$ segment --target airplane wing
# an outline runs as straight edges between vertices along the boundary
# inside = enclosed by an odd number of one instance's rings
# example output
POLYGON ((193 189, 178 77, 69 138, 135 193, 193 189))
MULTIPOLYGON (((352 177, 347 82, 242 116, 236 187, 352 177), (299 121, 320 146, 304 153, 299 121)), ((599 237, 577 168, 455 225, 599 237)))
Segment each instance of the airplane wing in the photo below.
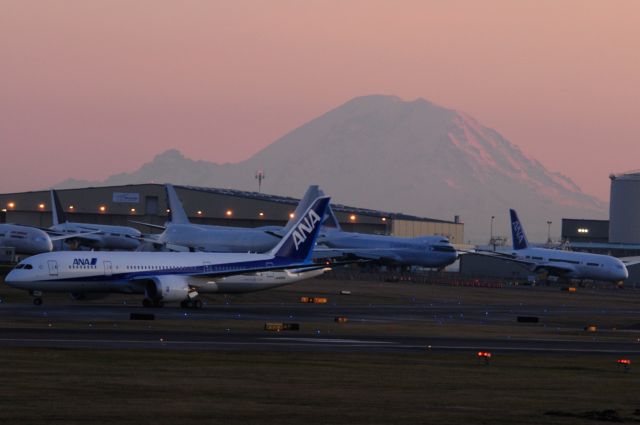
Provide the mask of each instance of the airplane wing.
POLYGON ((162 230, 166 230, 166 227, 162 225, 160 225, 144 222, 133 220, 127 220, 131 223, 142 225, 162 230))
POLYGON ((91 232, 82 233, 64 234, 59 234, 55 235, 49 234, 49 236, 52 242, 76 238, 80 238, 81 239, 93 234, 99 233, 99 231, 95 231, 91 232))
POLYGON ((518 258, 512 254, 492 251, 477 250, 473 253, 480 255, 497 258, 529 266, 530 270, 535 273, 540 271, 545 270, 554 275, 561 276, 571 274, 577 272, 574 266, 568 263, 560 262, 543 262, 541 263, 536 261, 518 258))
POLYGON ((554 275, 561 276, 573 274, 577 272, 574 266, 566 263, 555 263, 557 262, 551 263, 547 262, 545 263, 538 264, 534 267, 534 271, 537 272, 544 270, 548 271, 549 273, 554 275))

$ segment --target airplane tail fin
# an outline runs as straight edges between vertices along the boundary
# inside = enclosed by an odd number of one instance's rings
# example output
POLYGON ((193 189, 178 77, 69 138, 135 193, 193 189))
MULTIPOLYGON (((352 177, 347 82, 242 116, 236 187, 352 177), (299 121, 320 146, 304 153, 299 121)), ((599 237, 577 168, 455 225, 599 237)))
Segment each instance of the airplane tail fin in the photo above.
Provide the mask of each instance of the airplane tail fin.
MULTIPOLYGON (((330 205, 328 205, 327 208, 323 222, 323 226, 335 229, 339 231, 341 230, 341 227, 335 214, 332 209, 330 205)), ((321 196, 324 196, 324 192, 320 191, 321 196)))
POLYGON ((303 197, 299 202, 293 214, 294 214, 292 218, 291 217, 282 230, 282 234, 286 234, 296 223, 296 219, 302 215, 309 207, 314 200, 319 197, 324 196, 317 185, 310 185, 303 197))
POLYGON ((57 192, 53 189, 50 190, 51 196, 52 223, 52 224, 57 225, 68 221, 66 214, 59 199, 57 192))
POLYGON ((307 262, 311 260, 313 248, 322 224, 322 218, 324 215, 330 199, 329 197, 321 197, 316 199, 306 211, 298 217, 295 223, 282 239, 269 253, 276 258, 288 261, 297 262, 307 262))
POLYGON ((165 184, 165 189, 169 211, 169 222, 175 224, 189 224, 189 220, 185 212, 182 204, 172 184, 165 184))
POLYGON ((528 241, 523 227, 519 219, 515 210, 510 209, 513 249, 518 250, 525 249, 529 247, 528 241))

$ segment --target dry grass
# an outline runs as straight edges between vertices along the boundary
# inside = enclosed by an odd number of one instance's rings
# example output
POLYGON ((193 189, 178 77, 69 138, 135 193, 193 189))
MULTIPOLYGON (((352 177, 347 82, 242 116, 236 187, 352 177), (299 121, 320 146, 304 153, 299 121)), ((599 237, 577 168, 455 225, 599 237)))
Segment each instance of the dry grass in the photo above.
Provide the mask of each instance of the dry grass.
POLYGON ((618 369, 614 358, 603 356, 506 355, 494 358, 490 366, 482 365, 470 354, 441 354, 429 353, 409 355, 282 353, 201 352, 34 349, 4 349, 0 355, 0 422, 20 424, 80 423, 105 424, 184 424, 207 423, 243 424, 251 423, 272 424, 534 424, 544 423, 571 424, 584 423, 582 418, 545 415, 552 410, 578 416, 588 411, 611 409, 627 419, 640 419, 634 412, 640 407, 637 396, 640 384, 634 375, 618 369))

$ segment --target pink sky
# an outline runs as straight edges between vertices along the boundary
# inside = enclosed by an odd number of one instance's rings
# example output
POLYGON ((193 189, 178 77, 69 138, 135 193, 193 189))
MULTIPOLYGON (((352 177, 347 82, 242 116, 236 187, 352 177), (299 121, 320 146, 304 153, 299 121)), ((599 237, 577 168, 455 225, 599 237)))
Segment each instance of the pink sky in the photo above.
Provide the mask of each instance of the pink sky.
POLYGON ((175 147, 191 158, 231 163, 248 157, 292 129, 358 95, 391 94, 410 100, 420 97, 465 112, 497 131, 549 168, 569 176, 588 193, 608 201, 609 173, 640 169, 640 1, 535 0, 431 1, 258 1, 83 0, 47 2, 24 0, 0 1, 0 137, 3 162, 0 172, 0 193, 45 188, 68 177, 99 180, 117 172, 132 171, 161 151, 175 147))

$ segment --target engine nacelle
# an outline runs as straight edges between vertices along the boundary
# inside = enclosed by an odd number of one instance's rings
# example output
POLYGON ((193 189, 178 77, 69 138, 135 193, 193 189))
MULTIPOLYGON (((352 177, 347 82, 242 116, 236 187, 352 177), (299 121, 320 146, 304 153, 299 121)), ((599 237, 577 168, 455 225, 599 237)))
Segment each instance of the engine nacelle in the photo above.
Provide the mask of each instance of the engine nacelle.
POLYGON ((171 275, 165 276, 155 276, 145 287, 145 297, 152 300, 160 300, 164 302, 178 302, 189 299, 189 286, 185 278, 181 276, 171 275))

